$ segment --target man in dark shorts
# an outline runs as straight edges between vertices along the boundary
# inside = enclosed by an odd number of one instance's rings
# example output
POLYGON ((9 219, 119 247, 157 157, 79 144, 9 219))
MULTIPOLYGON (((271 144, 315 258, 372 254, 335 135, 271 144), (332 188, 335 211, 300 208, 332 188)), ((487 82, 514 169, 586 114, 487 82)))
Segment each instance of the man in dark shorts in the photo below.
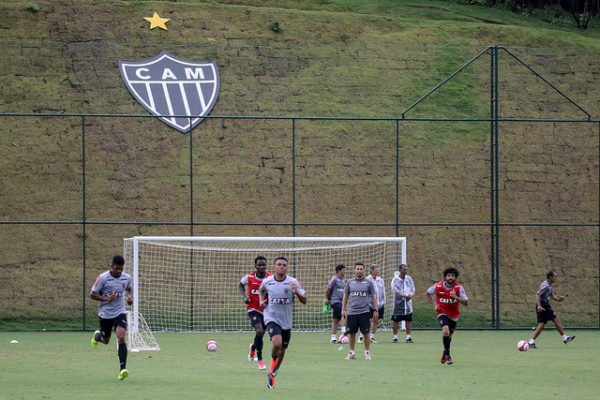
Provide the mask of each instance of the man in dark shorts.
POLYGON ((412 278, 407 274, 408 268, 406 264, 401 264, 391 283, 391 287, 394 298, 393 314, 391 319, 393 322, 393 334, 392 343, 398 343, 398 334, 400 321, 405 321, 406 327, 406 343, 413 343, 411 335, 413 310, 412 301, 416 290, 412 278))
POLYGON ((532 336, 528 342, 530 348, 538 348, 535 341, 544 329, 547 322, 551 320, 554 324, 562 339, 565 345, 575 339, 575 336, 569 336, 565 334, 562 324, 551 307, 550 299, 561 302, 566 298, 563 296, 555 296, 553 293, 553 284, 557 282, 558 275, 556 271, 552 270, 547 273, 547 279, 541 283, 536 294, 536 304, 537 326, 532 336))
POLYGON ((452 267, 447 269, 443 272, 444 280, 440 281, 428 288, 426 294, 430 302, 434 307, 438 321, 442 329, 443 346, 444 348, 441 359, 441 364, 453 365, 453 360, 450 354, 450 348, 452 337, 456 327, 460 314, 460 305, 468 305, 468 298, 462 285, 456 281, 459 274, 458 270, 452 267))
POLYGON ((365 350, 364 354, 365 360, 371 360, 369 331, 370 331, 370 300, 374 310, 374 315, 377 315, 378 306, 375 286, 372 280, 365 278, 365 265, 361 262, 355 263, 355 278, 348 280, 345 287, 342 309, 342 315, 347 318, 347 331, 349 335, 349 352, 345 359, 352 360, 356 359, 355 351, 356 333, 360 330, 364 337, 364 342, 365 350))
POLYGON ((131 276, 123 271, 125 261, 122 256, 117 255, 113 257, 111 268, 97 277, 94 284, 91 289, 90 298, 99 302, 98 311, 100 326, 100 330, 96 330, 91 341, 91 345, 93 349, 97 349, 99 342, 107 345, 110 341, 113 328, 116 333, 118 344, 118 354, 120 369, 118 377, 119 381, 125 379, 129 374, 126 368, 127 356, 127 345, 125 340, 127 331, 127 317, 126 313, 125 302, 129 305, 133 305, 132 292, 132 280, 131 276))
POLYGON ((263 339, 266 327, 264 323, 263 313, 264 309, 260 304, 259 293, 258 291, 263 281, 266 277, 271 276, 271 273, 267 271, 267 259, 263 256, 257 256, 254 261, 255 267, 255 271, 242 277, 239 284, 239 290, 243 301, 246 305, 247 312, 249 320, 255 331, 255 336, 253 342, 249 344, 248 362, 258 361, 258 369, 262 370, 267 369, 262 357, 263 343, 263 339))
POLYGON ((274 274, 264 279, 259 289, 260 303, 264 310, 264 318, 266 326, 272 342, 272 357, 268 374, 268 379, 267 386, 270 390, 275 388, 275 380, 287 348, 290 342, 293 317, 293 305, 295 297, 303 304, 307 303, 306 292, 299 281, 291 276, 287 275, 288 260, 284 257, 279 256, 274 260, 275 265, 274 274))
POLYGON ((344 279, 345 275, 345 265, 339 264, 335 267, 336 275, 332 276, 328 282, 325 294, 325 304, 330 306, 332 310, 332 326, 330 343, 338 343, 337 334, 338 325, 341 323, 341 335, 345 335, 345 319, 342 315, 342 305, 345 283, 344 279))

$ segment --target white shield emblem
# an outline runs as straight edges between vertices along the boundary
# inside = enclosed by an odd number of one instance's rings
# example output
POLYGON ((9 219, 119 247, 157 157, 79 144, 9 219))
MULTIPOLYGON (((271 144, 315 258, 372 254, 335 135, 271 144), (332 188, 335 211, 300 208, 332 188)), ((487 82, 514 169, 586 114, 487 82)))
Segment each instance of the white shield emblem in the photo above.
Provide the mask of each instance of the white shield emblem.
POLYGON ((139 103, 147 110, 168 125, 183 133, 190 131, 202 121, 204 116, 212 110, 218 98, 220 84, 218 68, 215 62, 194 62, 180 59, 167 52, 163 51, 154 58, 138 62, 119 61, 119 67, 122 78, 130 92, 139 103))

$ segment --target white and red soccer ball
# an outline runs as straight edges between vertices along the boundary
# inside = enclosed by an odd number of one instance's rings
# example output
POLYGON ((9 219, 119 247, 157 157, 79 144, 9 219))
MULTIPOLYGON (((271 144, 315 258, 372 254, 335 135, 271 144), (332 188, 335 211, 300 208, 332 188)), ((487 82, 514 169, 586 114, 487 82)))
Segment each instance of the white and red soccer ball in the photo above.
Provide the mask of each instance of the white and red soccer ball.
POLYGON ((347 344, 349 343, 349 339, 348 336, 344 335, 341 335, 338 340, 339 343, 343 344, 347 344))
POLYGON ((211 340, 206 343, 206 347, 207 351, 211 352, 215 352, 218 350, 219 346, 217 342, 213 340, 211 340))
POLYGON ((520 351, 527 351, 529 348, 529 343, 525 340, 520 340, 517 345, 517 349, 520 351))

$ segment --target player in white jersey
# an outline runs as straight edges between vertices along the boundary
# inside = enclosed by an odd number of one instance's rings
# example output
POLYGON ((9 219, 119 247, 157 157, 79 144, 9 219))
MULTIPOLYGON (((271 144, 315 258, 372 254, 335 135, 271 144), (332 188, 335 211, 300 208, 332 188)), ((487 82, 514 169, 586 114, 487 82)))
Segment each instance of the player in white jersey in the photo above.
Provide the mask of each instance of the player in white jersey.
POLYGON ((95 331, 94 336, 91 341, 91 345, 93 349, 97 349, 100 342, 107 345, 110 341, 113 328, 116 332, 118 343, 118 353, 120 368, 118 379, 123 381, 128 375, 128 370, 126 369, 127 355, 127 346, 125 340, 127 329, 127 322, 125 302, 129 305, 133 304, 132 293, 132 281, 131 276, 123 271, 125 261, 122 256, 117 255, 113 257, 111 269, 99 275, 91 289, 90 298, 99 302, 98 311, 100 326, 100 330, 95 331))
POLYGON ((385 284, 383 279, 380 275, 380 268, 378 264, 374 263, 370 265, 370 274, 367 278, 372 280, 375 286, 377 299, 378 309, 377 308, 378 313, 374 314, 374 309, 372 305, 370 305, 371 329, 370 339, 371 343, 377 343, 375 337, 378 327, 379 320, 383 320, 384 316, 384 311, 386 300, 386 293, 385 284))
POLYGON ((293 306, 294 298, 297 298, 303 304, 307 303, 306 292, 299 281, 287 274, 288 259, 280 256, 275 259, 274 275, 268 277, 264 279, 259 289, 260 303, 264 307, 264 320, 270 337, 272 342, 272 357, 269 370, 267 387, 271 389, 275 388, 275 378, 281 365, 283 358, 291 338, 291 332, 293 317, 293 306))
POLYGON ((393 334, 392 343, 398 343, 398 333, 400 320, 406 323, 406 343, 413 343, 411 335, 413 311, 412 300, 416 291, 413 279, 407 274, 408 270, 408 266, 402 263, 399 267, 399 271, 396 271, 391 283, 391 289, 394 297, 394 301, 392 314, 393 328, 393 334))

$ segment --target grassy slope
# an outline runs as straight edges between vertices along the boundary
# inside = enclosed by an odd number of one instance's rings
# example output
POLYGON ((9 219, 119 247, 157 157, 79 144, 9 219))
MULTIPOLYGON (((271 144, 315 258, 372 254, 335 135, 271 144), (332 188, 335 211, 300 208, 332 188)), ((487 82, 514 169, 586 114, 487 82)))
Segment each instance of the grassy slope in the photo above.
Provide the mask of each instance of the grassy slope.
MULTIPOLYGON (((304 1, 142 2, 39 2, 40 11, 32 14, 21 0, 0 4, 0 43, 7 56, 0 60, 0 112, 24 112, 145 114, 123 88, 116 66, 116 60, 140 60, 166 49, 185 59, 218 61, 222 76, 221 96, 213 115, 269 115, 393 117, 489 44, 504 44, 596 116, 600 110, 600 88, 593 84, 600 76, 598 30, 562 29, 503 11, 458 6, 444 2, 375 1, 304 1), (170 19, 168 31, 150 30, 143 18, 155 11, 170 19), (281 34, 268 29, 274 20, 280 23, 281 34)), ((95 221, 184 221, 188 219, 188 139, 151 119, 86 119, 87 219, 95 221)), ((387 122, 299 122, 298 126, 297 221, 394 223, 394 124, 387 122)), ((202 123, 194 156, 196 187, 194 195, 196 221, 290 221, 290 122, 215 120, 202 123)), ((519 123, 502 126, 501 204, 505 221, 597 222, 598 186, 597 134, 594 126, 519 123)), ((482 123, 423 124, 407 123, 402 125, 400 222, 489 222, 488 177, 489 127, 482 123)), ((77 226, 0 226, 2 268, 0 286, 18 300, 0 304, 0 311, 10 315, 48 313, 48 297, 77 316, 87 284, 106 261, 106 249, 119 250, 122 237, 138 234, 188 234, 188 228, 108 225, 87 227, 87 277, 81 273, 81 228, 77 226), (60 277, 70 275, 67 285, 60 277)), ((2 220, 81 220, 81 121, 77 118, 25 119, 4 117, 0 146, 2 220)), ((503 292, 513 294, 504 308, 509 318, 513 307, 528 310, 531 293, 549 264, 558 267, 567 279, 565 292, 584 287, 584 296, 571 300, 570 310, 590 309, 585 304, 598 302, 594 268, 598 259, 598 241, 595 229, 503 228, 502 237, 503 292), (516 284, 508 278, 515 273, 521 278, 516 284)), ((458 264, 465 272, 477 309, 487 310, 489 230, 479 227, 443 228, 405 227, 401 233, 411 238, 409 252, 419 282, 435 278, 446 263, 458 264)), ((501 115, 512 117, 582 117, 581 113, 502 53, 501 115)), ((486 117, 489 109, 489 60, 486 55, 408 116, 486 117)), ((394 235, 391 228, 306 228, 299 228, 298 235, 394 235)), ((202 234, 289 234, 289 228, 204 227, 202 234)), ((576 321, 597 321, 597 306, 576 321)))

